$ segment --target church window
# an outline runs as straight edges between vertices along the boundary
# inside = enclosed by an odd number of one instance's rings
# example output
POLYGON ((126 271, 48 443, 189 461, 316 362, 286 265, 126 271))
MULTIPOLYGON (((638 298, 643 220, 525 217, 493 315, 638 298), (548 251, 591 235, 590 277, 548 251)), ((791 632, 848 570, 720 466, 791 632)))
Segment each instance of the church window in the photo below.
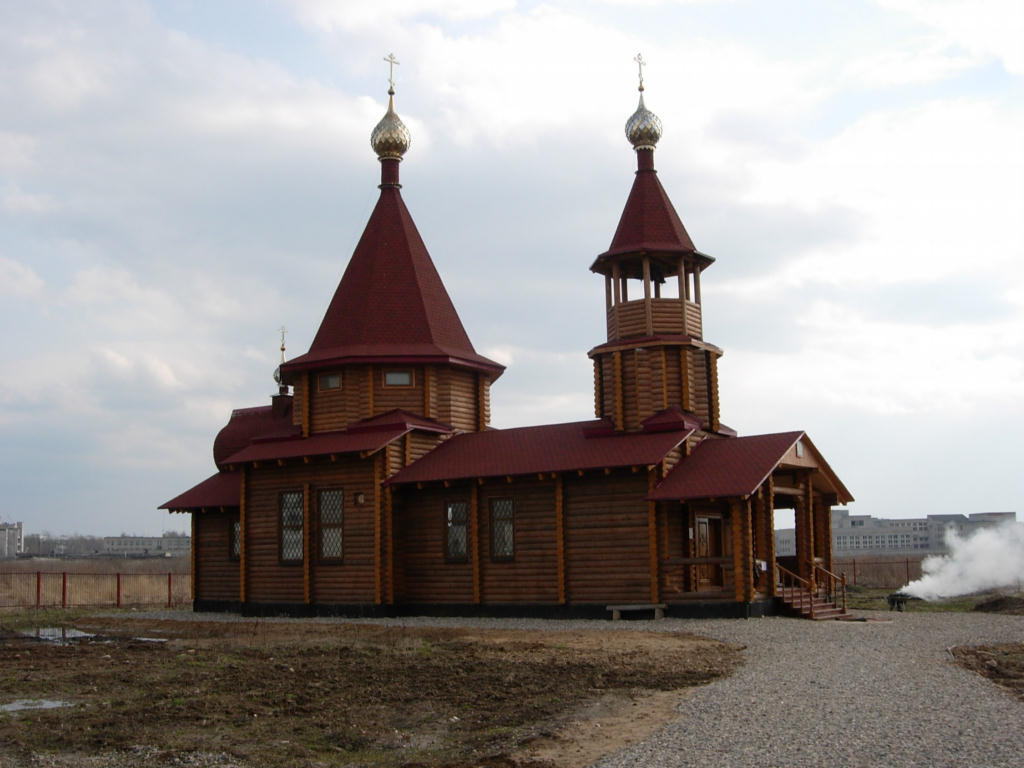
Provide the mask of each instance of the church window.
POLYGON ((403 387, 408 387, 413 385, 413 376, 411 371, 407 370, 395 370, 384 372, 384 382, 386 386, 403 387))
POLYGON ((321 391, 340 389, 341 385, 341 373, 326 373, 318 375, 318 389, 321 391))
POLYGON ((282 562, 301 562, 303 558, 303 493, 299 491, 283 492, 280 497, 280 558, 282 562))
POLYGON ((340 561, 343 557, 343 491, 338 489, 319 490, 318 497, 320 551, 320 559, 327 561, 340 561))
POLYGON ((514 556, 514 525, 513 502, 511 498, 498 498, 490 500, 491 557, 495 560, 511 560, 514 556))
POLYGON ((230 547, 229 551, 231 559, 236 560, 240 559, 241 551, 241 526, 239 518, 233 518, 230 523, 230 547))
POLYGON ((466 561, 468 553, 468 521, 467 506, 466 502, 446 502, 446 559, 450 561, 466 561))

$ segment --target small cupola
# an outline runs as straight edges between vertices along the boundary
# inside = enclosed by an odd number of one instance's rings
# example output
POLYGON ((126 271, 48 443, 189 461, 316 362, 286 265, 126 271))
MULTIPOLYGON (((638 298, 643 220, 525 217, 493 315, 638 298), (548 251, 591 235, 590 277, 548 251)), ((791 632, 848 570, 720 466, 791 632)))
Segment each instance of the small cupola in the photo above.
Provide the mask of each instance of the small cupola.
POLYGON ((384 59, 389 62, 390 68, 388 93, 389 97, 388 108, 385 114, 372 131, 370 141, 373 149, 381 163, 381 188, 387 186, 400 188, 398 166, 411 144, 411 133, 394 110, 394 66, 399 63, 392 52, 384 59))

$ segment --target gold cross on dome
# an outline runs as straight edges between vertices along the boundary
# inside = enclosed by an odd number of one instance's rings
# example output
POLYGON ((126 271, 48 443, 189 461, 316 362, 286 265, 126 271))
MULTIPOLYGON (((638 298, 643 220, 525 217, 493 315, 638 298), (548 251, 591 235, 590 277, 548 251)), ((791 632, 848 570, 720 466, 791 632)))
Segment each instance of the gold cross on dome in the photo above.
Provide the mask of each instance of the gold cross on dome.
POLYGON ((393 77, 395 65, 400 65, 400 63, 395 57, 393 53, 389 53, 383 60, 389 62, 389 77, 388 81, 390 90, 394 90, 394 81, 393 77))
POLYGON ((281 363, 285 362, 285 336, 287 331, 286 327, 282 325, 279 330, 281 335, 281 344, 280 348, 281 356, 281 363))
POLYGON ((647 63, 643 60, 642 53, 638 53, 634 59, 638 64, 639 90, 642 91, 644 90, 643 81, 643 66, 647 63))

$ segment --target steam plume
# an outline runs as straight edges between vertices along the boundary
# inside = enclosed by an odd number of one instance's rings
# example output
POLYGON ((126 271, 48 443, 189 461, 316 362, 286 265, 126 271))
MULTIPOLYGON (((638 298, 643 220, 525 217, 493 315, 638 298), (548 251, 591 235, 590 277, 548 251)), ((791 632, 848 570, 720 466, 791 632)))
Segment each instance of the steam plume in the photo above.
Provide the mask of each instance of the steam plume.
POLYGON ((945 538, 950 554, 926 557, 922 563, 923 577, 905 586, 902 591, 925 600, 932 600, 1001 587, 1019 587, 1024 581, 1024 523, 1009 522, 1001 525, 979 530, 967 538, 962 538, 951 528, 945 538))

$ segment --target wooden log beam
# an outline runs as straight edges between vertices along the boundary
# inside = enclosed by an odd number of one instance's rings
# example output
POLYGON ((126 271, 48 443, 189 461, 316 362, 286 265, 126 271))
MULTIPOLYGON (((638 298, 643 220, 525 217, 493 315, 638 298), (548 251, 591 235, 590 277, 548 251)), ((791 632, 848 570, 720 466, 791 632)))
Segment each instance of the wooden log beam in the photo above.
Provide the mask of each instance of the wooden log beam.
POLYGON ((304 482, 302 491, 303 495, 303 599, 306 604, 311 604, 312 598, 311 569, 312 565, 311 530, 311 492, 310 483, 304 482))
POLYGON ((668 407, 668 377, 667 354, 666 348, 663 345, 660 349, 661 390, 661 396, 662 404, 661 408, 664 409, 668 407))
POLYGON ((389 485, 384 491, 385 519, 386 536, 385 547, 387 577, 386 590, 386 602, 390 605, 394 604, 395 598, 395 571, 394 542, 393 487, 389 485))
POLYGON ((613 354, 613 365, 615 388, 614 428, 621 431, 624 427, 624 418, 622 366, 621 351, 615 351, 613 354))
POLYGON ((685 410, 692 412, 689 370, 689 352, 687 348, 681 347, 679 351, 680 357, 681 407, 685 410))
POLYGON ((473 579, 473 602, 478 605, 481 603, 482 597, 481 568, 481 547, 479 541, 479 486, 472 486, 470 494, 469 525, 467 551, 471 558, 473 579))
POLYGON ((732 536, 733 554, 733 578, 734 596, 736 602, 745 602, 743 557, 745 556, 744 545, 743 526, 741 518, 741 500, 732 497, 729 501, 730 517, 730 531, 732 536))
MULTIPOLYGON (((649 562, 649 572, 650 602, 655 603, 660 603, 660 580, 658 550, 658 535, 656 513, 656 504, 653 500, 647 502, 649 562)), ((653 492, 657 479, 657 472, 653 470, 648 470, 648 493, 653 492)))
POLYGON ((565 605, 567 598, 565 551, 564 504, 564 492, 562 475, 558 474, 555 479, 555 507, 556 541, 557 587, 558 603, 565 605))
POLYGON ((374 528, 374 596, 375 604, 380 605, 383 601, 383 565, 382 538, 383 534, 382 525, 381 485, 382 481, 384 456, 379 453, 373 458, 373 506, 374 528))
POLYGON ((768 535, 767 539, 768 555, 770 593, 773 597, 777 596, 777 582, 775 576, 776 551, 774 533, 774 483, 773 478, 770 474, 764 485, 768 535))
MULTIPOLYGON (((246 529, 246 508, 247 504, 246 491, 247 470, 243 464, 240 470, 240 503, 239 514, 240 536, 239 563, 239 602, 243 604, 246 602, 246 546, 247 542, 246 529)), ((191 546, 195 547, 194 539, 191 546)))

